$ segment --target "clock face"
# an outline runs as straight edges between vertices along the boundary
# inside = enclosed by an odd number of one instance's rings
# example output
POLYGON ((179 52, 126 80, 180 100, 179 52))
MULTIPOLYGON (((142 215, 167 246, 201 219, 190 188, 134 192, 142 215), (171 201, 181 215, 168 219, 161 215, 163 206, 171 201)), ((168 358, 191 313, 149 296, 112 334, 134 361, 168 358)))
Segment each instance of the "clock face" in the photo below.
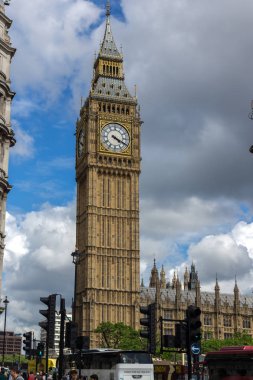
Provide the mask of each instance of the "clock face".
POLYGON ((78 157, 80 157, 82 155, 84 147, 84 133, 82 129, 81 131, 78 138, 78 157))
POLYGON ((115 153, 120 152, 122 152, 128 148, 130 143, 130 139, 129 134, 126 128, 120 124, 116 123, 109 123, 102 128, 101 135, 101 140, 104 147, 108 150, 115 153))

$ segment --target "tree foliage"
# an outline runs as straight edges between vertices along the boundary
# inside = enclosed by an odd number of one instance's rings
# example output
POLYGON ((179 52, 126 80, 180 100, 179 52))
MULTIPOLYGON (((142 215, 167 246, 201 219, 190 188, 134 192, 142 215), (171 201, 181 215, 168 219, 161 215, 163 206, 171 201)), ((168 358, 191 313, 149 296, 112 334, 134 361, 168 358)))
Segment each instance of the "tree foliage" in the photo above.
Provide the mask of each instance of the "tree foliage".
POLYGON ((236 333, 233 337, 222 340, 215 339, 203 340, 202 339, 201 345, 202 349, 202 353, 206 353, 212 351, 217 351, 223 347, 232 346, 238 346, 253 345, 253 341, 251 336, 243 333, 236 333))
POLYGON ((114 324, 110 322, 103 322, 96 328, 95 332, 100 334, 101 344, 102 347, 118 349, 141 350, 146 348, 146 342, 140 337, 139 332, 121 322, 114 324))

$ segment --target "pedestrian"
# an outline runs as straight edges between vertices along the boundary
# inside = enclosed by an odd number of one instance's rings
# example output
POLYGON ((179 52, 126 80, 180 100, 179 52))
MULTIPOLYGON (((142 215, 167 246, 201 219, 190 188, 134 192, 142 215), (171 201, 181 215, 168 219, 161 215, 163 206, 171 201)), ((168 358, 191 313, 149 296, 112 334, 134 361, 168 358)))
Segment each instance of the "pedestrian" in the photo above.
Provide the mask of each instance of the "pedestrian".
POLYGON ((28 380, 35 380, 35 376, 33 372, 34 371, 30 371, 28 378, 28 380))
POLYGON ((0 380, 6 380, 5 369, 6 368, 2 367, 0 373, 0 380))
POLYGON ((20 369, 19 371, 18 367, 11 367, 10 372, 10 374, 13 380, 24 380, 24 379, 20 373, 20 369))
POLYGON ((36 379, 37 380, 43 380, 43 373, 41 370, 38 374, 37 372, 36 379))
POLYGON ((70 380, 78 380, 78 374, 77 370, 74 369, 70 371, 70 380))

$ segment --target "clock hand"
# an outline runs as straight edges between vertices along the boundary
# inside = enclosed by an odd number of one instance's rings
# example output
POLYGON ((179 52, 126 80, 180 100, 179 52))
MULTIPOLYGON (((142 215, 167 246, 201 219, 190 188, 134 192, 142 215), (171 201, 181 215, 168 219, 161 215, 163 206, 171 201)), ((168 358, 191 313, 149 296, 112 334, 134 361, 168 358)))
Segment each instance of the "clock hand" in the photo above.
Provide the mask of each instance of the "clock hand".
POLYGON ((127 144, 121 140, 119 139, 114 135, 112 135, 112 139, 113 138, 118 142, 124 144, 125 146, 129 145, 127 144))
POLYGON ((121 140, 119 139, 114 135, 112 135, 112 139, 113 137, 117 142, 121 143, 121 140))

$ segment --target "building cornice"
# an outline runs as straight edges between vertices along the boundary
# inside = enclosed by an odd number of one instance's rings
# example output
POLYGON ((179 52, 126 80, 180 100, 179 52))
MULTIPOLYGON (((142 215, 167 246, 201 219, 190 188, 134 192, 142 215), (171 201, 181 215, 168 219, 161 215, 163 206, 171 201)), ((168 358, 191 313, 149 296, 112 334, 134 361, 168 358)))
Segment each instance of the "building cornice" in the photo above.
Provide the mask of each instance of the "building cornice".
POLYGON ((13 57, 16 51, 16 48, 11 47, 10 45, 6 43, 1 39, 0 40, 0 50, 2 50, 6 53, 11 55, 11 57, 13 57))
MULTIPOLYGON (((13 98, 14 97, 16 93, 10 89, 9 85, 4 81, 0 79, 0 88, 2 88, 7 96, 9 96, 12 100, 13 98)), ((1 77, 3 73, 1 71, 0 73, 0 77, 1 77)))
POLYGON ((1 11, 0 12, 0 20, 2 20, 4 22, 8 29, 9 29, 12 24, 12 20, 6 16, 6 14, 1 11))
POLYGON ((12 129, 7 127, 5 124, 5 121, 1 115, 0 116, 0 133, 5 136, 5 138, 9 140, 10 142, 10 146, 14 146, 16 142, 16 139, 14 137, 14 133, 12 129))

